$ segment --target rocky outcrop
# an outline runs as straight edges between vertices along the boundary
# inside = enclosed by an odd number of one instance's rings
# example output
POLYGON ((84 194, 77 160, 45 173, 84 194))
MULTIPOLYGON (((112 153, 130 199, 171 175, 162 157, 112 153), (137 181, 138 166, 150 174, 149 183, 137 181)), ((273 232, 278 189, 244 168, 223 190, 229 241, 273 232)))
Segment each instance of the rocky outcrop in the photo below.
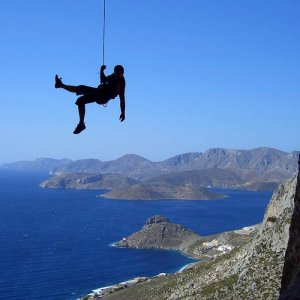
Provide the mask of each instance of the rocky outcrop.
MULTIPOLYGON (((168 299, 172 300, 179 299, 202 299, 206 300, 215 299, 244 299, 242 300, 265 299, 269 300, 278 299, 281 282, 282 270, 284 263, 284 257, 287 246, 289 235, 289 229, 292 213, 294 206, 294 200, 297 178, 295 177, 280 186, 277 191, 272 197, 265 214, 263 221, 254 237, 244 244, 223 255, 217 257, 211 261, 197 264, 181 273, 152 279, 144 282, 133 287, 105 296, 104 299, 149 299, 153 300, 168 299)), ((209 245, 216 242, 210 240, 209 245)))
POLYGON ((127 237, 116 243, 116 246, 121 247, 135 248, 152 249, 163 249, 184 250, 190 245, 194 243, 202 237, 195 233, 191 230, 181 225, 177 224, 170 223, 169 219, 159 215, 155 215, 147 220, 146 223, 141 230, 127 237))
POLYGON ((295 194, 294 202, 295 206, 293 214, 290 228, 289 233, 289 240, 288 245, 285 256, 285 261, 282 278, 281 289, 281 293, 280 300, 291 300, 300 299, 300 155, 298 163, 299 167, 299 172, 297 180, 297 186, 295 194))
POLYGON ((137 181, 131 178, 116 174, 88 174, 77 173, 73 174, 64 174, 53 177, 41 183, 39 187, 46 188, 60 188, 81 189, 112 189, 122 187, 126 187, 135 184, 137 181))

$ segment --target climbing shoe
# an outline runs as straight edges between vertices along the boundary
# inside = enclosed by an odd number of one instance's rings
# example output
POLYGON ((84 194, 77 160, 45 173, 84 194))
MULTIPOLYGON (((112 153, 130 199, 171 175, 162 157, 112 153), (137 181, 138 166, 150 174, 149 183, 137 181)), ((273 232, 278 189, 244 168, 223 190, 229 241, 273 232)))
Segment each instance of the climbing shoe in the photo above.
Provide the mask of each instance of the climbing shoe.
POLYGON ((83 124, 79 123, 73 132, 73 134, 78 134, 84 130, 86 129, 86 127, 84 123, 83 124))
POLYGON ((61 80, 62 79, 58 77, 58 76, 57 74, 55 77, 55 88, 60 88, 64 85, 63 84, 61 80))

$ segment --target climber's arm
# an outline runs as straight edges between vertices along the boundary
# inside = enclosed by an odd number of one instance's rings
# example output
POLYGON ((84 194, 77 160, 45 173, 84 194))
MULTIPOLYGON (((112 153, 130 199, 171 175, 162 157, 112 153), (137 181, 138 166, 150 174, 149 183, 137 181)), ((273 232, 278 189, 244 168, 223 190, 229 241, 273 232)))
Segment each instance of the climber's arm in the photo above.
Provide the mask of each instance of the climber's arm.
POLYGON ((124 83, 120 83, 118 88, 119 88, 120 107, 121 113, 120 118, 119 118, 122 123, 125 119, 125 85, 124 83))
POLYGON ((106 68, 106 66, 104 65, 102 65, 100 71, 100 82, 103 83, 106 81, 106 77, 104 73, 104 71, 106 68))

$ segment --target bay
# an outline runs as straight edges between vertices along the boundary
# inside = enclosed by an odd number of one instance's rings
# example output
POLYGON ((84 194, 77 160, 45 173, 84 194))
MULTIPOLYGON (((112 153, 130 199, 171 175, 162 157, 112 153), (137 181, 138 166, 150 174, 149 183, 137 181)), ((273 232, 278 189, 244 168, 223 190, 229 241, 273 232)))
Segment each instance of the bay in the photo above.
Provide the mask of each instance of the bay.
POLYGON ((136 201, 108 200, 96 197, 101 191, 87 190, 41 189, 37 185, 50 175, 41 173, 0 170, 0 297, 14 299, 36 299, 67 300, 76 299, 96 288, 113 284, 139 276, 152 276, 162 272, 168 273, 175 272, 192 260, 175 251, 119 249, 111 246, 116 241, 140 229, 148 218, 158 213, 169 218, 172 222, 181 224, 190 228, 201 235, 207 235, 240 228, 261 222, 272 193, 264 192, 260 193, 234 190, 215 190, 229 196, 222 200, 198 201, 163 200, 159 201, 136 201))

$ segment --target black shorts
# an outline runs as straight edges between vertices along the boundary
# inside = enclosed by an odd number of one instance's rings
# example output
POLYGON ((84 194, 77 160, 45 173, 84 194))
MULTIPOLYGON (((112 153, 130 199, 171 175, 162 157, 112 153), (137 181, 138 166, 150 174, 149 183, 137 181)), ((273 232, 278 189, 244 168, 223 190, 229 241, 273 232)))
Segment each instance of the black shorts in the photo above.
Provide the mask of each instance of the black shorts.
POLYGON ((110 99, 105 90, 101 88, 96 88, 88 86, 82 85, 80 85, 76 87, 76 95, 83 95, 77 99, 76 104, 86 104, 95 102, 99 104, 103 104, 107 103, 110 99))

